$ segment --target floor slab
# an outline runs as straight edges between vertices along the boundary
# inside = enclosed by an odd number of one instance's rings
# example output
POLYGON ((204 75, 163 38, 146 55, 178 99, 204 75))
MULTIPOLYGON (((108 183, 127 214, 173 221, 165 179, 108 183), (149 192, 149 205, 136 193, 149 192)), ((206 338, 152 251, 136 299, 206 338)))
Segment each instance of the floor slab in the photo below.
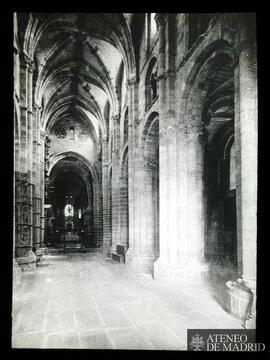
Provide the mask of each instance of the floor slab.
POLYGON ((37 268, 35 274, 23 273, 21 285, 13 294, 12 333, 12 347, 17 348, 46 348, 107 349, 186 350, 186 336, 188 328, 241 328, 240 321, 232 317, 222 309, 207 286, 199 284, 193 286, 180 284, 170 284, 163 281, 153 280, 151 276, 145 276, 138 274, 123 264, 118 264, 98 253, 76 255, 70 254, 48 256, 49 266, 37 268))

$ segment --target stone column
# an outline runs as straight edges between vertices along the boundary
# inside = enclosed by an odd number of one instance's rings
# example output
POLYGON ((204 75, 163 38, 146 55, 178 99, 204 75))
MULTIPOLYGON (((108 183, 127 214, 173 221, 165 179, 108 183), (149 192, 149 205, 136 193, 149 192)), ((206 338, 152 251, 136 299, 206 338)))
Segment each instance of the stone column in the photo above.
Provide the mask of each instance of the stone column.
POLYGON ((120 223, 119 219, 120 205, 120 195, 119 172, 119 159, 120 137, 120 116, 121 115, 117 114, 113 116, 113 146, 112 169, 112 226, 112 236, 111 253, 116 251, 116 247, 120 240, 120 223))
POLYGON ((41 246, 41 207, 42 203, 41 194, 41 170, 42 172, 41 163, 41 138, 40 134, 41 118, 41 109, 42 108, 37 105, 35 105, 36 113, 36 189, 35 205, 36 209, 36 222, 35 220, 36 231, 37 247, 40 248, 41 246))
POLYGON ((168 238, 168 219, 167 219, 169 210, 167 200, 167 195, 168 191, 167 186, 167 181, 169 173, 167 166, 167 155, 168 151, 167 146, 167 139, 165 125, 166 110, 165 108, 167 92, 166 75, 165 77, 166 69, 165 37, 165 31, 166 15, 162 14, 156 14, 156 18, 159 36, 158 49, 158 74, 157 78, 159 91, 159 183, 160 219, 160 232, 159 236, 160 240, 160 258, 154 265, 154 277, 160 277, 163 273, 163 266, 160 264, 164 262, 165 268, 167 264, 168 238))
POLYGON ((191 115, 188 120, 187 139, 188 137, 188 168, 187 174, 188 184, 187 188, 188 206, 187 210, 188 216, 188 231, 187 236, 188 240, 187 255, 187 275, 190 280, 199 281, 203 279, 208 269, 204 257, 204 185, 203 181, 204 167, 204 136, 205 136, 201 119, 198 119, 198 122, 194 122, 194 116, 191 115))
POLYGON ((37 193, 38 189, 37 188, 37 183, 38 161, 38 157, 37 150, 38 152, 37 137, 38 133, 37 120, 38 122, 37 115, 37 109, 35 105, 34 106, 34 113, 32 117, 32 175, 33 189, 34 191, 32 195, 33 199, 33 249, 35 253, 37 251, 36 250, 39 246, 40 239, 39 238, 39 233, 38 220, 37 220, 39 212, 38 210, 37 193))
POLYGON ((35 167, 35 189, 34 206, 35 210, 34 215, 34 239, 33 244, 35 245, 36 251, 35 251, 37 258, 37 265, 47 265, 44 255, 46 250, 43 242, 41 225, 42 227, 42 210, 43 206, 41 190, 41 181, 43 174, 43 163, 41 158, 42 154, 42 141, 40 129, 41 123, 41 107, 35 104, 35 123, 36 127, 35 134, 35 140, 32 145, 36 148, 36 151, 32 153, 35 154, 35 159, 34 163, 35 167))
POLYGON ((33 145, 33 134, 35 125, 34 122, 35 120, 33 114, 33 76, 34 66, 32 60, 28 59, 29 63, 28 70, 28 87, 27 91, 28 101, 27 105, 28 127, 27 135, 28 144, 27 148, 28 152, 27 157, 28 179, 29 195, 29 203, 30 207, 29 212, 29 225, 30 239, 31 249, 32 251, 33 243, 33 200, 35 188, 34 190, 34 180, 35 182, 33 170, 34 164, 34 157, 35 157, 33 145))
POLYGON ((128 152, 122 164, 120 164, 120 171, 121 173, 119 182, 120 186, 120 243, 125 246, 127 250, 128 248, 128 234, 129 230, 128 223, 128 152))
POLYGON ((174 108, 175 106, 175 91, 174 56, 173 47, 174 41, 172 25, 169 21, 167 14, 157 14, 156 19, 158 27, 159 37, 158 64, 158 74, 157 78, 159 89, 159 205, 160 211, 159 228, 160 254, 159 258, 154 265, 154 278, 166 278, 171 280, 176 277, 177 257, 177 243, 178 239, 177 224, 177 199, 176 176, 176 117, 174 108))
POLYGON ((20 227, 20 209, 19 196, 20 176, 20 111, 19 107, 20 95, 20 73, 19 54, 18 33, 17 20, 17 16, 14 12, 14 44, 13 42, 14 48, 14 104, 14 167, 13 190, 13 254, 13 295, 21 281, 21 269, 18 264, 15 258, 16 255, 15 252, 16 243, 18 239, 21 230, 20 227))
POLYGON ((154 223, 155 219, 154 199, 153 188, 153 173, 157 165, 156 163, 156 159, 151 159, 146 157, 143 161, 143 168, 141 172, 140 180, 141 186, 140 195, 141 213, 140 240, 140 254, 145 262, 146 270, 153 273, 153 265, 155 257, 155 226, 158 225, 154 223))
POLYGON ((142 216, 141 214, 142 208, 140 204, 142 196, 142 169, 141 158, 138 147, 138 81, 135 74, 131 74, 127 80, 129 104, 129 132, 128 136, 129 142, 128 178, 129 210, 128 208, 129 216, 129 248, 126 254, 126 263, 136 268, 136 271, 149 272, 150 270, 148 260, 143 251, 141 244, 141 222, 142 216))
POLYGON ((111 241, 112 236, 110 226, 110 210, 111 212, 109 201, 109 180, 110 182, 108 169, 109 161, 109 154, 108 150, 109 150, 108 138, 105 134, 102 139, 103 140, 102 153, 102 190, 103 198, 102 196, 103 202, 103 253, 108 255, 110 251, 111 241))
POLYGON ((45 222, 45 211, 44 207, 45 201, 45 163, 44 159, 45 155, 45 131, 41 130, 40 131, 40 187, 41 207, 41 214, 40 218, 41 224, 40 228, 41 230, 41 241, 40 246, 42 247, 44 246, 44 242, 45 222))
POLYGON ((16 243, 15 253, 19 264, 23 270, 35 270, 36 259, 35 255, 32 251, 32 182, 31 166, 30 149, 32 149, 31 113, 32 111, 32 65, 33 61, 24 53, 20 57, 20 122, 21 127, 20 140, 20 173, 18 177, 18 184, 16 198, 18 199, 17 204, 19 217, 18 220, 18 229, 16 243))
POLYGON ((250 317, 246 323, 246 328, 255 328, 256 316, 256 280, 257 276, 256 272, 257 252, 257 161, 258 149, 257 138, 258 134, 257 103, 257 70, 256 47, 247 34, 249 24, 243 24, 242 31, 240 37, 238 65, 235 70, 235 137, 236 153, 237 175, 236 200, 237 200, 237 227, 238 249, 238 260, 240 273, 242 268, 243 279, 247 287, 250 288, 253 294, 253 300, 250 317))
POLYGON ((93 194, 94 198, 93 207, 93 228, 94 242, 96 246, 100 246, 102 242, 103 234, 102 221, 103 217, 102 200, 102 185, 101 181, 102 177, 102 171, 100 162, 95 166, 96 172, 95 177, 93 180, 93 194))
POLYGON ((203 261, 204 238, 203 197, 203 156, 202 131, 199 120, 191 114, 184 114, 183 108, 178 112, 183 114, 176 120, 176 105, 180 102, 175 97, 175 49, 176 43, 174 18, 168 18, 163 14, 159 14, 158 18, 159 38, 159 74, 158 78, 159 86, 159 107, 160 117, 159 126, 160 140, 159 144, 160 198, 160 256, 154 266, 154 278, 165 278, 171 281, 186 282, 194 282, 201 281, 204 273, 207 269, 203 261))

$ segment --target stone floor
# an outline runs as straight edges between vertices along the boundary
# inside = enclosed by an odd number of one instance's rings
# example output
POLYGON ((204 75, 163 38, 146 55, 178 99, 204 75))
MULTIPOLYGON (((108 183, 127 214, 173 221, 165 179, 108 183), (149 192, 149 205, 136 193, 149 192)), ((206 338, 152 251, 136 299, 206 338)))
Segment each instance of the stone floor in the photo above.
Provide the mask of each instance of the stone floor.
POLYGON ((23 273, 22 282, 19 288, 13 296, 13 325, 12 348, 63 348, 86 349, 106 349, 187 350, 186 338, 187 328, 241 328, 240 322, 232 317, 223 310, 213 298, 211 291, 200 285, 193 286, 174 285, 153 279, 149 276, 135 274, 123 264, 119 264, 97 253, 60 255, 48 256, 49 267, 37 267, 35 274, 23 273))

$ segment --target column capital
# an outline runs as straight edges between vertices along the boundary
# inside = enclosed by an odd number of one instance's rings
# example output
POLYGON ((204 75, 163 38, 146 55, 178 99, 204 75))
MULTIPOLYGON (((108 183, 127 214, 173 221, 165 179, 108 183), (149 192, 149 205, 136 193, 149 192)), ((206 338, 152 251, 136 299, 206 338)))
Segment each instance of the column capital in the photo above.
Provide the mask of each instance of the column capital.
POLYGON ((41 112, 43 110, 41 105, 40 105, 35 102, 34 102, 33 106, 34 108, 37 112, 41 112))
POLYGON ((137 82, 137 78, 136 74, 131 74, 127 80, 127 86, 131 86, 135 84, 137 82))
POLYGON ((146 156, 145 155, 143 165, 145 169, 151 170, 156 168, 157 166, 157 159, 155 158, 150 158, 146 156))
POLYGON ((165 79, 166 78, 166 74, 164 73, 160 74, 159 74, 156 79, 157 83, 158 82, 161 80, 165 79))
POLYGON ((20 52, 20 62, 24 65, 30 67, 32 70, 34 62, 32 58, 24 51, 22 52, 20 52))
POLYGON ((114 123, 119 124, 120 122, 120 117, 121 117, 119 113, 118 113, 114 115, 113 114, 113 118, 112 116, 114 123))
POLYGON ((181 130, 183 131, 185 135, 193 135, 201 136, 206 137, 204 136, 208 135, 203 123, 189 123, 187 124, 183 123, 179 123, 178 127, 181 132, 181 130))
POLYGON ((47 137, 45 132, 45 142, 47 146, 48 144, 48 147, 51 142, 51 140, 49 136, 47 134, 47 137))
POLYGON ((33 61, 32 63, 28 63, 28 69, 29 73, 33 73, 35 69, 35 65, 33 61))
POLYGON ((46 132, 43 130, 41 130, 40 132, 40 136, 43 140, 45 138, 46 132))
POLYGON ((246 60, 247 59, 250 66, 251 67, 255 68, 257 63, 257 50, 256 46, 253 42, 248 40, 244 40, 239 43, 235 50, 236 56, 234 60, 234 65, 237 65, 238 61, 239 63, 239 58, 242 54, 242 53, 247 51, 248 53, 246 60))
POLYGON ((158 29, 159 31, 161 27, 164 26, 165 23, 167 19, 167 14, 163 13, 156 13, 155 17, 154 18, 157 24, 158 29))
POLYGON ((209 133, 206 127, 202 125, 202 126, 199 127, 199 132, 198 137, 200 141, 204 144, 207 144, 208 142, 209 133))

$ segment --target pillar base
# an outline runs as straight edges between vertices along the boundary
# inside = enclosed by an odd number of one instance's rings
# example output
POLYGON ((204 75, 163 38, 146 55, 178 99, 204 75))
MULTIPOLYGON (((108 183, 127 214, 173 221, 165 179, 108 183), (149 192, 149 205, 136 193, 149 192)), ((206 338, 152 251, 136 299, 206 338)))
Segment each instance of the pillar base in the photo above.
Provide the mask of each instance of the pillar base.
POLYGON ((48 266, 49 264, 47 260, 46 259, 46 255, 45 255, 47 251, 48 250, 44 247, 41 247, 37 249, 35 253, 37 259, 36 264, 38 266, 48 266))
POLYGON ((16 258, 17 262, 19 265, 22 271, 25 271, 34 272, 36 268, 36 263, 37 259, 36 256, 33 251, 29 251, 27 256, 23 257, 20 257, 16 258))
POLYGON ((37 262, 40 261, 40 260, 44 255, 46 251, 46 250, 43 246, 41 249, 41 247, 37 249, 35 253, 35 254, 37 258, 37 262))
POLYGON ((112 258, 112 254, 115 253, 116 253, 116 244, 115 246, 111 246, 108 251, 108 257, 112 258))
POLYGON ((21 275, 22 271, 16 260, 17 259, 13 259, 13 292, 20 286, 21 282, 21 275))
POLYGON ((203 264, 196 261, 192 261, 187 262, 186 266, 184 266, 179 264, 175 265, 171 265, 170 261, 159 258, 154 264, 154 279, 158 279, 165 280, 172 282, 183 283, 201 283, 207 281, 208 274, 209 270, 208 264, 203 264))
POLYGON ((111 247, 107 245, 108 246, 103 245, 101 249, 101 253, 102 252, 104 256, 111 258, 111 247))
POLYGON ((150 274, 153 276, 154 266, 154 256, 144 256, 139 254, 135 254, 128 251, 127 251, 125 255, 125 263, 136 270, 136 272, 150 274))

